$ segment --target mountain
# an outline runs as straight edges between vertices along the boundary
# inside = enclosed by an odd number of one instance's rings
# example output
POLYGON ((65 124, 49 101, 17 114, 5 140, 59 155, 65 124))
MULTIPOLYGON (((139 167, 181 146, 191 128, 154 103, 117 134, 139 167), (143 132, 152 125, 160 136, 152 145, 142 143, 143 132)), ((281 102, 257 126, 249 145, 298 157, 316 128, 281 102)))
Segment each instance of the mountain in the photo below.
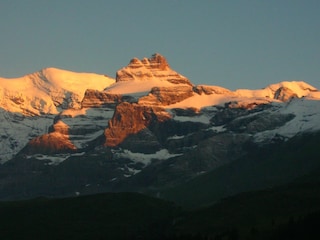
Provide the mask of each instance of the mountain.
POLYGON ((54 68, 47 68, 42 70, 19 78, 11 79, 0 78, 0 115, 2 132, 0 150, 1 150, 0 161, 6 161, 22 149, 33 137, 44 134, 52 124, 54 117, 64 109, 81 109, 81 103, 84 94, 87 88, 93 88, 101 90, 115 82, 114 79, 107 76, 90 73, 77 73, 54 68))
POLYGON ((248 153, 232 162, 216 168, 186 182, 164 190, 159 193, 163 198, 171 200, 184 207, 190 209, 196 208, 200 206, 207 206, 217 202, 222 198, 234 195, 238 193, 262 189, 270 190, 279 185, 295 183, 310 184, 319 183, 319 172, 320 166, 319 161, 320 133, 314 133, 312 134, 305 134, 299 135, 285 141, 278 141, 274 143, 258 147, 255 145, 250 145, 246 146, 248 153), (192 194, 189 193, 192 188, 192 194))
POLYGON ((115 80, 107 76, 90 73, 79 73, 53 68, 47 68, 39 71, 19 78, 11 79, 0 78, 1 91, 0 96, 1 101, 0 106, 5 110, 11 112, 20 113, 26 116, 31 116, 43 114, 57 114, 59 109, 76 108, 74 109, 81 108, 81 101, 86 90, 93 88, 98 90, 102 90, 113 83, 115 80))
MULTIPOLYGON (((313 142, 318 140, 320 113, 320 91, 303 81, 280 82, 258 90, 240 89, 233 91, 219 86, 195 85, 184 76, 173 70, 163 55, 155 54, 148 58, 131 60, 128 65, 117 71, 115 79, 102 75, 90 73, 75 73, 61 69, 50 68, 16 79, 0 79, 1 85, 0 118, 3 131, 0 140, 1 159, 0 174, 0 199, 17 199, 41 196, 71 196, 110 191, 136 191, 177 200, 167 192, 186 187, 185 193, 189 192, 192 181, 199 181, 214 172, 228 176, 229 172, 220 169, 231 168, 243 169, 239 176, 250 170, 247 166, 261 156, 268 156, 268 152, 273 153, 277 147, 297 141, 294 146, 298 147, 313 135, 313 142)), ((268 174, 262 170, 277 167, 277 162, 271 156, 263 163, 271 166, 256 165, 262 177, 268 174)), ((296 171, 297 165, 291 170, 297 173, 287 177, 287 182, 308 172, 310 167, 303 171, 296 171)), ((289 147, 278 150, 280 155, 290 154, 289 147)), ((267 186, 267 181, 261 180, 254 189, 267 186)), ((317 162, 309 163, 307 158, 304 165, 317 167, 317 162)), ((226 191, 227 194, 219 194, 216 199, 238 191, 226 191)), ((205 199, 197 204, 204 204, 215 200, 205 199)), ((273 186, 279 184, 276 180, 268 183, 273 186)), ((244 183, 241 191, 249 190, 244 183)), ((283 174, 277 171, 274 179, 283 174)), ((281 163, 291 164, 281 159, 281 163)))

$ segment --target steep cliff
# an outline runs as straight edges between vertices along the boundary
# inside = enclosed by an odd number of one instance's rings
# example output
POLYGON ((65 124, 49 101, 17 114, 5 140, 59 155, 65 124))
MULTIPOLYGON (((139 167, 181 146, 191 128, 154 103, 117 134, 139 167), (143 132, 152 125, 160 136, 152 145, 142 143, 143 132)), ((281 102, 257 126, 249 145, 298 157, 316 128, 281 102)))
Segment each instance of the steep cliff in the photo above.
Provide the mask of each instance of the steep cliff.
POLYGON ((123 81, 134 81, 132 80, 148 81, 156 79, 163 81, 167 81, 174 84, 183 84, 192 85, 190 81, 185 77, 171 69, 166 59, 160 54, 156 53, 150 58, 145 58, 141 60, 135 58, 131 60, 129 64, 125 67, 116 72, 116 82, 123 81))
POLYGON ((163 109, 159 107, 141 106, 137 104, 133 104, 125 102, 120 104, 116 107, 115 112, 112 118, 109 122, 108 127, 105 131, 105 135, 106 139, 105 145, 112 147, 116 146, 123 142, 127 137, 131 135, 136 134, 147 128, 153 122, 162 122, 167 120, 171 118, 170 114, 163 109))
POLYGON ((64 123, 65 122, 59 121, 58 122, 54 124, 52 128, 52 132, 33 138, 27 145, 23 152, 26 154, 40 154, 38 153, 50 154, 70 152, 74 152, 77 149, 75 145, 70 141, 69 136, 69 126, 64 123))
MULTIPOLYGON (((67 180, 69 185, 68 190, 56 190, 55 195, 73 194, 69 191, 85 193, 126 190, 153 191, 182 183, 246 156, 251 150, 277 143, 282 143, 300 134, 311 134, 320 130, 319 91, 305 82, 279 82, 258 90, 242 89, 233 91, 219 86, 193 85, 187 78, 171 69, 166 59, 159 54, 155 54, 150 58, 132 59, 128 65, 117 72, 116 81, 103 75, 73 73, 54 69, 46 69, 25 78, 11 81, 0 79, 5 87, 0 89, 0 119, 2 132, 0 136, 0 160, 2 164, 0 183, 0 196, 2 186, 9 191, 20 181, 30 183, 29 191, 34 193, 34 184, 46 179, 45 184, 38 187, 39 193, 47 193, 57 181, 62 187, 67 180), (17 170, 14 180, 10 175, 13 165, 17 170), (12 186, 6 183, 14 181, 12 186), (23 90, 26 94, 16 92, 23 90)), ((31 193, 22 191, 30 197, 31 193)), ((17 188, 18 196, 21 189, 17 188)), ((3 197, 8 192, 3 191, 3 197)))

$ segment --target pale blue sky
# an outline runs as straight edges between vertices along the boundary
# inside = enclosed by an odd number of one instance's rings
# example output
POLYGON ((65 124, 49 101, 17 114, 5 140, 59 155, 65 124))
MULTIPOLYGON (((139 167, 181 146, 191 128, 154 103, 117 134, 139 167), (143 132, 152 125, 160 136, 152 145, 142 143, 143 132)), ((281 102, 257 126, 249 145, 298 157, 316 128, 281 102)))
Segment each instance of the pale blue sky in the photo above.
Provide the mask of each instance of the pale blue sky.
POLYGON ((160 0, 7 0, 0 0, 0 77, 16 77, 39 70, 45 67, 55 67, 80 72, 93 72, 115 76, 116 71, 127 64, 132 57, 150 57, 155 51, 165 56, 172 68, 189 78, 194 84, 206 84, 223 86, 231 89, 242 88, 256 89, 264 87, 269 84, 287 80, 303 80, 320 89, 320 0, 160 0))

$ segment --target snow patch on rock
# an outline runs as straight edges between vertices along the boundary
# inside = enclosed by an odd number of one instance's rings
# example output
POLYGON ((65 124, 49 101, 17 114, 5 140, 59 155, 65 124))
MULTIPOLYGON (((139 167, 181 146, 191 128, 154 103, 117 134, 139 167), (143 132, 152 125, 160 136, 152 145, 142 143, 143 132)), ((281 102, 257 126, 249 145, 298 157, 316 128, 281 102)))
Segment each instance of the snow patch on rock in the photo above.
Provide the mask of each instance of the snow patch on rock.
POLYGON ((124 149, 119 151, 113 150, 114 156, 116 158, 126 158, 131 160, 136 163, 141 163, 145 165, 145 166, 149 165, 152 161, 153 160, 165 160, 174 157, 182 155, 183 154, 173 154, 169 153, 167 149, 162 149, 156 152, 151 154, 136 153, 129 151, 131 150, 124 149))

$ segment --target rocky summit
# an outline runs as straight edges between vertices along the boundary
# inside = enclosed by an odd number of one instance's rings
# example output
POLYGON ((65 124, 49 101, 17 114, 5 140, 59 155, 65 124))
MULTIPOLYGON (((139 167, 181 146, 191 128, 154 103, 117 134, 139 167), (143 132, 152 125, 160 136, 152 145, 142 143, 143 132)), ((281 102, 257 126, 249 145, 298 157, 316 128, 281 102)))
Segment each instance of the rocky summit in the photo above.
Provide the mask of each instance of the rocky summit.
POLYGON ((141 60, 137 59, 138 58, 133 58, 127 66, 117 71, 116 76, 116 81, 130 81, 135 80, 146 81, 150 81, 153 79, 157 79, 170 82, 176 84, 185 84, 192 85, 190 81, 185 77, 178 73, 172 70, 164 57, 157 53, 150 58, 145 58, 141 60))
POLYGON ((12 80, 1 78, 0 105, 0 122, 2 131, 0 139, 0 199, 16 199, 40 196, 68 196, 108 191, 137 191, 157 194, 209 173, 221 167, 244 158, 254 149, 266 148, 289 140, 301 135, 317 133, 320 129, 320 91, 303 81, 282 82, 273 84, 257 90, 241 89, 233 91, 219 86, 194 85, 187 78, 173 70, 163 55, 155 54, 150 58, 132 59, 127 66, 117 71, 115 80, 104 75, 84 73, 78 73, 52 68, 12 80))

